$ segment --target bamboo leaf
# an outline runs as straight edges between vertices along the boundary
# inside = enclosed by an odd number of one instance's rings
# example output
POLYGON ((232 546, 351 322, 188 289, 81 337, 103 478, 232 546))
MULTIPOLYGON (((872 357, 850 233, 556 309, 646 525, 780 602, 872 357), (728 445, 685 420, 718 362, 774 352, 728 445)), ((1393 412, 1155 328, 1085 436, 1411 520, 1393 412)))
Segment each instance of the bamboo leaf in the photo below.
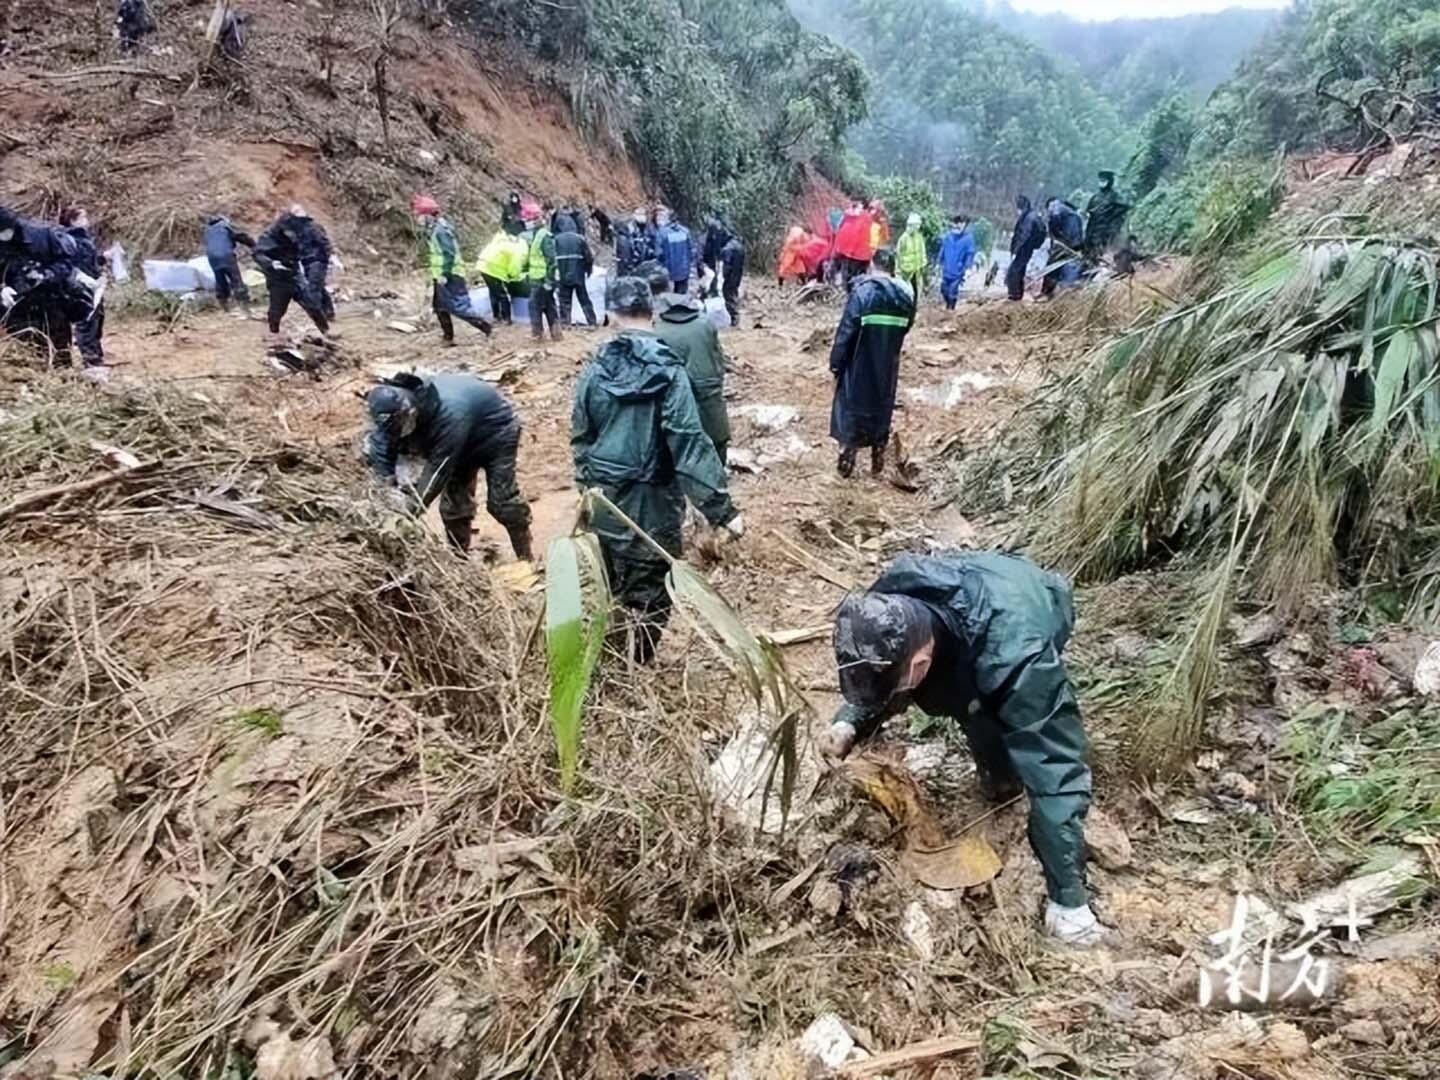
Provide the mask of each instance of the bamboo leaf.
POLYGON ((573 792, 578 775, 584 701, 602 650, 611 600, 597 541, 592 533, 553 539, 547 551, 545 624, 550 688, 549 710, 564 791, 573 792))
POLYGON ((1410 373, 1412 363, 1418 358, 1424 359, 1419 349, 1416 335, 1413 330, 1404 329, 1392 336, 1385 350, 1375 377, 1374 400, 1371 416, 1371 435, 1378 435, 1389 427, 1392 417, 1392 409, 1410 373))

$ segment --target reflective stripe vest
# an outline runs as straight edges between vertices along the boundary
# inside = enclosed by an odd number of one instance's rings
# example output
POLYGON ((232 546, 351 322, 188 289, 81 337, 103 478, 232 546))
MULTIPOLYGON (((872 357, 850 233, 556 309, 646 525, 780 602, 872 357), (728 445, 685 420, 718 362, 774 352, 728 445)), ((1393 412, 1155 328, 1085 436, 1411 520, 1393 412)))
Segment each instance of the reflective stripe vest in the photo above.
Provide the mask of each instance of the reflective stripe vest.
POLYGON ((428 243, 429 249, 429 267, 432 280, 441 281, 445 276, 445 265, 448 260, 451 264, 449 273, 463 277, 465 272, 453 227, 445 219, 439 218, 431 230, 428 243))
POLYGON ((543 249, 544 242, 551 238, 552 233, 546 228, 542 226, 536 229, 530 246, 527 264, 527 276, 531 281, 542 282, 547 279, 547 263, 543 249))
POLYGON ((907 229, 899 238, 897 255, 899 271, 907 277, 923 272, 927 262, 927 251, 924 237, 919 229, 907 229))

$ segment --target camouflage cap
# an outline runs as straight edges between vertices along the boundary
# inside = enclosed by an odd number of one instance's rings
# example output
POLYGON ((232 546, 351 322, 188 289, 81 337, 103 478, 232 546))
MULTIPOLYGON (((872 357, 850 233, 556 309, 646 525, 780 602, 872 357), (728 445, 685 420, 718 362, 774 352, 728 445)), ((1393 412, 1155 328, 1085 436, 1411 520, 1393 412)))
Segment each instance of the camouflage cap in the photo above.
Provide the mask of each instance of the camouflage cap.
POLYGON ((892 697, 902 674, 903 663, 909 654, 914 601, 910 597, 873 592, 851 593, 842 602, 837 612, 834 634, 834 646, 842 695, 849 702, 865 708, 878 709, 892 697))
POLYGON ((657 295, 669 291, 672 287, 673 283, 666 269, 657 261, 652 259, 640 264, 635 271, 635 276, 645 279, 648 283, 653 294, 657 295))
POLYGON ((609 287, 607 294, 607 308, 618 314, 635 317, 648 316, 652 313, 652 295, 649 283, 640 277, 619 277, 609 287))
POLYGON ((415 407, 415 399, 412 391, 386 383, 374 387, 367 393, 366 402, 371 416, 378 422, 384 422, 415 407))

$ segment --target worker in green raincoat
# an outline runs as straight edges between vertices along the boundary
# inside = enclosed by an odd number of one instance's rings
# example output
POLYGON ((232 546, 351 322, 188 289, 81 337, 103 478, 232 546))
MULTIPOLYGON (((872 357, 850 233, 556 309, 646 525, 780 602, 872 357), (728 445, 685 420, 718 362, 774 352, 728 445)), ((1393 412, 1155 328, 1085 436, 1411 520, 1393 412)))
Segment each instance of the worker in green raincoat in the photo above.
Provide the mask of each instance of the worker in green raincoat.
POLYGON ((1048 898, 1044 924, 1050 934, 1069 944, 1095 944, 1104 932, 1087 903, 1083 825, 1092 795, 1086 739, 1074 691, 1061 655, 1074 625, 1072 593, 1067 581, 1018 556, 992 552, 969 552, 935 556, 902 555, 866 592, 849 594, 838 609, 833 643, 845 704, 824 736, 822 748, 831 757, 844 757, 858 740, 871 736, 888 717, 902 714, 912 703, 928 714, 955 718, 962 726, 975 759, 982 793, 1002 803, 1025 791, 1030 801, 1029 838, 1044 871, 1048 898))
POLYGON ((651 261, 642 267, 651 289, 656 311, 654 328, 658 338, 683 360, 695 396, 702 427, 714 444, 722 464, 726 462, 731 429, 724 397, 725 359, 717 330, 709 318, 701 301, 669 292, 671 283, 663 267, 651 261))
MULTIPOLYGON (((577 486, 582 490, 597 488, 666 551, 679 556, 685 502, 687 498, 711 525, 738 537, 743 534, 743 520, 727 490, 725 469, 703 427, 684 362, 651 331, 652 294, 646 279, 618 278, 610 288, 608 307, 621 332, 594 352, 577 383, 572 416, 572 448, 577 486)), ((665 583, 669 562, 613 515, 599 508, 590 522, 599 538, 612 591, 635 614, 639 624, 631 655, 640 663, 651 661, 670 613, 671 601, 665 583)))

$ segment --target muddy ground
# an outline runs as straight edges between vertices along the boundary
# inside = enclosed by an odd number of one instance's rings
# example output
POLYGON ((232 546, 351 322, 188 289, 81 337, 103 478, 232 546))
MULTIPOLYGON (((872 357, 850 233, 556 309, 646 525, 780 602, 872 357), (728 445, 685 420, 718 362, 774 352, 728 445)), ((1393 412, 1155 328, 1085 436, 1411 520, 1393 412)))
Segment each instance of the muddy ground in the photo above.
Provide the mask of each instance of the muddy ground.
MULTIPOLYGON (((629 893, 630 916, 586 877, 586 858, 545 870, 569 913, 618 954, 578 992, 540 971, 535 937, 462 937, 439 975, 409 988, 428 1003, 411 1025, 379 1040, 410 1052, 406 1069, 366 1070, 364 1008, 346 1003, 320 1015, 292 994, 267 993, 269 1024, 326 1045, 314 1063, 260 1068, 259 1076, 500 1075, 473 1053, 487 1009, 558 1033, 517 1076, 628 1078, 691 1067, 713 1077, 799 1077, 814 1069, 795 1042, 817 1017, 833 1012, 847 1022, 863 1057, 946 1035, 978 1043, 917 1075, 1284 1077, 1436 1075, 1440 1020, 1433 908, 1406 906, 1366 933, 1405 944, 1373 956, 1345 946, 1346 984, 1306 1010, 1271 1005, 1240 1015, 1197 1008, 1197 965, 1207 936, 1229 926, 1237 891, 1254 891, 1278 906, 1336 884, 1337 873, 1286 806, 1286 775, 1276 766, 1278 715, 1264 674, 1224 710, 1218 733, 1197 766, 1171 782, 1139 785, 1126 773, 1123 728, 1135 715, 1124 688, 1167 659, 1158 644, 1193 598, 1167 573, 1081 590, 1073 662, 1097 756, 1093 878, 1098 913, 1115 930, 1105 947, 1079 952, 1051 947, 1038 936, 1041 878, 1024 838, 1024 802, 994 812, 980 800, 963 746, 942 727, 904 718, 881 737, 878 756, 907 763, 947 835, 972 829, 992 844, 1004 867, 992 883, 965 892, 926 889, 899 866, 897 835, 883 814, 819 764, 810 741, 839 702, 824 634, 785 648, 788 670, 813 703, 793 820, 784 840, 751 831, 717 798, 704 819, 725 823, 677 848, 627 848, 634 865, 608 867, 610 877, 643 878, 653 862, 745 864, 714 878, 743 895, 678 884, 683 914, 637 954, 629 921, 668 899, 629 893), (472 961, 489 968, 493 1005, 454 972, 472 961), (860 872, 835 869, 837 844, 860 872)), ((847 585, 863 586, 894 553, 1000 542, 1008 521, 967 520, 950 498, 948 456, 984 446, 1057 365, 1073 361, 1097 332, 1069 329, 1053 310, 972 302, 951 316, 930 302, 906 345, 897 429, 912 470, 840 480, 828 435, 828 349, 839 300, 797 305, 766 282, 754 285, 741 329, 724 333, 735 449, 749 466, 730 476, 748 533, 703 562, 713 582, 758 630, 823 629, 847 585), (793 409, 776 423, 761 406, 793 409)), ((317 378, 280 375, 263 364, 263 324, 210 310, 175 320, 132 312, 109 330, 113 385, 95 395, 162 386, 317 459, 344 462, 364 427, 360 396, 380 371, 468 367, 501 381, 526 423, 519 482, 534 510, 537 550, 572 528, 577 505, 567 438, 572 389, 587 354, 607 331, 573 328, 562 343, 533 344, 525 327, 502 327, 488 340, 460 326, 460 347, 444 350, 414 286, 399 297, 347 281, 338 327, 344 365, 317 378)), ((89 815, 124 816, 130 805, 98 773, 56 757, 59 824, 36 814, 37 791, 11 790, 6 903, 1 905, 0 1021, 15 1048, 6 1076, 67 1074, 34 1050, 61 1021, 90 1029, 71 1068, 124 1044, 114 996, 82 991, 136 951, 119 916, 136 894, 135 868, 120 888, 100 859, 104 844, 66 848, 89 815), (46 902, 102 915, 84 922, 98 938, 82 948, 63 938, 81 924, 34 913, 46 902), (30 862, 58 843, 72 877, 30 862)), ((353 757, 398 806, 413 786, 369 740, 400 735, 379 700, 339 722, 313 697, 284 700, 286 754, 250 761, 241 779, 198 800, 243 822, 264 803, 268 831, 251 821, 233 855, 241 865, 302 815, 314 792, 282 786, 353 757)), ((253 603, 243 664, 272 663, 317 685, 349 678, 354 653, 285 636, 284 597, 246 575, 303 551, 304 538, 269 541, 262 535, 168 567, 158 540, 150 589, 222 606, 243 595, 253 603)), ((743 706, 689 631, 678 624, 666 638, 649 693, 603 685, 593 712, 598 724, 650 732, 667 726, 662 699, 704 719, 675 730, 673 756, 628 763, 639 771, 696 759, 696 785, 736 732, 743 706)), ((517 594, 506 583, 493 636, 521 641, 541 603, 539 585, 517 594)), ((157 635, 146 676, 205 680, 185 641, 157 635)), ((490 577, 510 561, 502 529, 481 514, 477 557, 455 572, 490 577)), ((309 864, 327 865, 320 837, 343 853, 378 842, 371 833, 331 833, 321 820, 309 864)), ((483 743, 439 725, 447 751, 485 767, 483 743)), ((601 790, 564 812, 534 797, 548 831, 605 799, 601 790)), ((541 654, 521 650, 507 678, 543 684, 541 654)), ((13 535, 7 556, 33 568, 44 538, 13 535)), ((488 884, 447 883, 449 904, 463 911, 488 884)), ((163 881, 182 893, 216 871, 194 866, 163 881)), ((174 753, 205 774, 211 748, 204 742, 174 753)), ((1299 692, 1324 702, 1345 691, 1315 678, 1299 692)), ((75 573, 105 573, 73 552, 54 555, 75 573)), ((597 785, 621 774, 597 749, 597 785)), ((262 1031, 248 1042, 262 1057, 280 1036, 262 1031)), ((24 408, 24 384, 7 388, 7 410, 24 408)), ((233 710, 276 698, 226 697, 233 710)), ((534 710, 502 721, 535 729, 534 710)), ((218 633, 247 619, 216 614, 218 633)), ((164 899, 146 894, 138 909, 160 910, 164 899)), ((522 767, 497 754, 493 770, 522 767)), ((573 954, 549 957, 562 974, 573 954)))

